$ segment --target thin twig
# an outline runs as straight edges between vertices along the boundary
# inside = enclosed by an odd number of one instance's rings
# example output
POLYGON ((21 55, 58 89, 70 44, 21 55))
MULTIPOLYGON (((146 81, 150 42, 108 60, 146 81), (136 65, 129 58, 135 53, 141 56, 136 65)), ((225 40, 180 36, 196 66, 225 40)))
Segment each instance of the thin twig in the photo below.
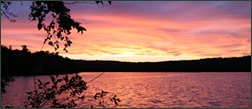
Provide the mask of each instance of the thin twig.
POLYGON ((43 48, 45 44, 44 42, 43 44, 40 51, 42 51, 43 48))
POLYGON ((42 102, 44 103, 40 106, 38 107, 40 108, 49 100, 46 100, 42 102))
POLYGON ((94 78, 87 82, 86 83, 86 84, 91 82, 96 79, 100 76, 106 72, 104 72, 100 74, 94 78))

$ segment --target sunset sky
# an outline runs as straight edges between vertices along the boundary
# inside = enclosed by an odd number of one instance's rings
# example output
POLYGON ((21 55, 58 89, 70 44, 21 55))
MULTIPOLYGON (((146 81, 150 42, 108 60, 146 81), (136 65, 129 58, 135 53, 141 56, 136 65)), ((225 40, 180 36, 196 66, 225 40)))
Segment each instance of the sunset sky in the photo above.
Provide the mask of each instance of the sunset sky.
MULTIPOLYGON (((186 1, 188 2, 175 1, 113 1, 111 6, 106 1, 104 6, 93 4, 86 4, 82 3, 70 5, 66 5, 71 11, 71 15, 74 20, 81 22, 82 26, 88 30, 82 34, 78 34, 76 30, 72 30, 72 34, 68 37, 73 41, 73 45, 68 49, 68 53, 62 50, 63 44, 59 50, 60 55, 73 59, 96 60, 114 60, 135 62, 181 60, 186 60, 206 58, 217 57, 238 57, 251 54, 251 1, 245 1, 236 2, 228 1, 186 1)), ((23 7, 18 0, 12 4, 10 11, 18 15, 16 23, 11 23, 5 16, 1 16, 1 44, 7 46, 12 45, 12 49, 21 49, 21 45, 27 45, 28 49, 33 52, 40 50, 47 35, 45 31, 37 29, 37 22, 29 22, 28 17, 30 11, 28 6, 32 3, 28 1, 23 1, 23 7)), ((48 45, 44 45, 43 50, 48 50, 53 53, 55 49, 48 45)))

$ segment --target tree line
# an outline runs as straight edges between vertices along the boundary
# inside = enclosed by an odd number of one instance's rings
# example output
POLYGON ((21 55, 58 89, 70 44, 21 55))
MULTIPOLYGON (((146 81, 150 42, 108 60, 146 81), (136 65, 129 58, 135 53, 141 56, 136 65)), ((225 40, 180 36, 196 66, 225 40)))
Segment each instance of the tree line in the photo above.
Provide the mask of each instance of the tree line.
POLYGON ((13 75, 17 76, 24 75, 42 75, 63 74, 83 72, 250 72, 251 70, 250 65, 251 67, 251 56, 236 57, 228 58, 211 58, 195 60, 170 61, 156 62, 130 62, 108 61, 96 61, 74 60, 68 58, 60 56, 57 52, 55 53, 51 53, 48 51, 38 51, 33 53, 29 51, 29 49, 24 45, 22 46, 22 50, 12 50, 11 45, 9 48, 3 45, 1 46, 2 54, 2 75, 13 75))
POLYGON ((8 47, 1 45, 2 67, 2 75, 10 75, 10 74, 14 76, 25 75, 42 75, 59 74, 63 74, 71 72, 72 73, 76 73, 76 72, 73 67, 73 62, 70 58, 60 56, 57 52, 55 53, 51 53, 48 51, 38 51, 33 53, 29 51, 27 47, 24 44, 22 50, 12 50, 10 46, 8 49, 8 47))

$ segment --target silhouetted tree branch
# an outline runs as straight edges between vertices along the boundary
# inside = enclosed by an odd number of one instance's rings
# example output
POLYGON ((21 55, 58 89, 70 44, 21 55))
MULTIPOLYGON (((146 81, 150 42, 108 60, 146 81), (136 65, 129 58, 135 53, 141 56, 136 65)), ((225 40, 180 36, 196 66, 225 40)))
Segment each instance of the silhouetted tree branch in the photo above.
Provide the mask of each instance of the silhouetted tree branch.
MULTIPOLYGON (((43 44, 42 49, 45 43, 55 48, 55 51, 59 49, 59 41, 65 42, 63 50, 67 52, 67 47, 71 47, 72 41, 68 37, 71 33, 71 29, 76 29, 79 34, 80 31, 82 35, 85 30, 87 29, 80 25, 81 23, 71 18, 70 11, 65 5, 66 4, 71 5, 69 4, 82 3, 89 3, 87 2, 81 2, 75 1, 75 2, 51 1, 33 1, 30 7, 31 11, 29 15, 29 20, 38 22, 37 26, 38 30, 42 29, 46 31, 47 35, 45 39, 43 44), (44 22, 47 15, 52 15, 52 20, 48 25, 44 22), (53 36, 55 40, 51 40, 53 36)), ((36 85, 35 76, 34 77, 34 91, 27 92, 28 96, 28 101, 26 107, 30 106, 34 108, 38 108, 43 107, 50 100, 52 105, 49 107, 55 108, 62 107, 67 108, 65 107, 71 108, 76 107, 77 104, 74 102, 80 99, 84 100, 84 95, 80 97, 78 95, 77 99, 72 99, 66 103, 58 102, 58 100, 55 96, 60 94, 65 91, 70 92, 70 96, 67 98, 76 96, 76 94, 80 94, 87 89, 86 84, 81 78, 81 77, 76 74, 76 76, 73 76, 69 81, 67 78, 59 79, 55 81, 55 79, 52 75, 51 78, 53 85, 50 89, 47 85, 51 83, 49 82, 42 83, 39 79, 38 90, 36 85), (64 79, 66 84, 59 87, 58 88, 57 83, 62 81, 64 79)), ((9 7, 12 3, 9 1, 1 1, 1 15, 3 15, 11 21, 9 22, 16 22, 16 20, 10 17, 18 17, 9 11, 9 7)), ((3 76, 1 81, 2 87, 1 86, 2 93, 0 94, 6 93, 5 87, 10 81, 14 81, 14 78, 11 76, 6 76, 4 79, 3 76)), ((35 66, 30 61, 30 65, 26 65, 31 67, 33 72, 39 72, 42 66, 36 64, 37 63, 42 63, 38 54, 38 60, 35 64, 35 66)), ((22 52, 27 56, 32 53, 28 50, 26 45, 22 45, 22 52)), ((96 4, 100 4, 104 5, 103 1, 95 1, 96 4)), ((56 52, 53 56, 58 56, 58 52, 56 52)), ((99 77, 99 76, 91 80, 90 82, 99 77)), ((111 1, 107 2, 111 5, 111 1)), ((47 55, 50 55, 48 51, 47 55)), ((27 57, 26 59, 30 60, 27 57)), ((22 0, 21 3, 23 5, 22 0)), ((46 65, 47 67, 50 65, 46 65)), ((27 70, 27 68, 23 68, 27 70)), ((5 69, 7 72, 9 71, 5 69)))
MULTIPOLYGON (((30 12, 29 16, 29 20, 32 21, 36 21, 38 22, 37 26, 38 30, 42 29, 46 31, 47 35, 47 36, 44 41, 44 45, 46 43, 51 46, 54 47, 55 51, 59 49, 60 45, 59 46, 59 41, 63 41, 64 42, 64 46, 63 50, 67 52, 67 47, 70 47, 73 43, 68 36, 71 34, 71 29, 76 29, 78 33, 84 34, 82 33, 87 29, 83 27, 80 22, 76 21, 72 19, 70 13, 70 9, 65 6, 65 4, 69 4, 67 5, 78 3, 89 3, 91 2, 81 1, 66 2, 60 1, 33 1, 30 7, 31 12, 30 12), (44 22, 47 15, 51 15, 52 17, 51 21, 48 25, 44 22), (54 41, 52 38, 53 36, 55 39, 54 41)), ((7 1, 1 1, 2 6, 1 9, 1 15, 5 15, 12 23, 16 22, 16 20, 9 18, 12 17, 17 17, 17 15, 12 14, 14 13, 9 12, 9 7, 12 3, 10 1, 6 2, 7 1)), ((95 1, 96 4, 100 4, 104 5, 103 1, 95 1)), ((111 5, 111 0, 107 2, 111 5)), ((41 50, 44 47, 42 46, 41 50)))
POLYGON ((11 12, 9 12, 9 6, 12 4, 11 1, 1 1, 1 16, 4 15, 7 19, 11 20, 9 21, 13 23, 17 21, 16 20, 11 18, 12 17, 17 17, 17 15, 15 15, 11 12))

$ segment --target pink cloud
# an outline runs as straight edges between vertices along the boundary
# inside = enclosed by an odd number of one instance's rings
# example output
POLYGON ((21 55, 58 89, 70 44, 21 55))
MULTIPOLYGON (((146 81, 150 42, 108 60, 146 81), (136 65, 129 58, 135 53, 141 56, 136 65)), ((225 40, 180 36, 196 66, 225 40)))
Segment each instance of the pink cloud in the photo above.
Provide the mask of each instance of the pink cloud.
MULTIPOLYGON (((159 57, 158 59, 185 59, 190 59, 201 58, 219 56, 225 57, 249 55, 251 46, 250 38, 251 36, 251 18, 246 14, 251 11, 246 10, 251 5, 247 5, 242 2, 237 3, 225 2, 156 2, 152 1, 155 5, 151 4, 148 2, 145 4, 141 2, 119 2, 115 1, 112 5, 103 7, 99 5, 87 5, 87 7, 81 8, 82 5, 72 5, 68 7, 72 9, 71 14, 75 20, 80 21, 87 30, 84 34, 77 34, 76 30, 72 31, 72 34, 68 37, 73 41, 73 45, 68 49, 69 53, 65 53, 61 48, 59 53, 64 56, 77 57, 81 58, 81 56, 96 59, 105 59, 112 58, 108 55, 117 56, 117 59, 122 59, 127 58, 127 55, 133 54, 133 57, 128 57, 129 60, 142 57, 153 56, 159 57), (242 9, 247 12, 241 11, 242 9)), ((23 19, 13 24, 9 23, 7 19, 2 19, 2 32, 1 34, 2 44, 7 45, 14 44, 13 48, 21 48, 21 44, 27 44, 29 49, 34 52, 40 50, 41 47, 46 36, 46 32, 37 30, 36 22, 32 22, 23 19)), ((49 45, 45 45, 43 50, 55 51, 49 45)), ((145 60, 148 58, 142 58, 145 60)))

